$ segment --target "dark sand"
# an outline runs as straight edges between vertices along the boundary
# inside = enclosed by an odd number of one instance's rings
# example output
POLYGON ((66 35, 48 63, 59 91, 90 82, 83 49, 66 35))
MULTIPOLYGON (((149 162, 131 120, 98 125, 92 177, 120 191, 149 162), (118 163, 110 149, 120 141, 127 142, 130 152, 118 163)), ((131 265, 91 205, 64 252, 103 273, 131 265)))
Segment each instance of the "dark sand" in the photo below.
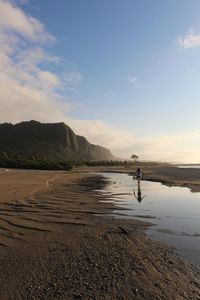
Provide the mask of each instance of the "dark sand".
MULTIPOLYGON (((103 216, 113 210, 113 203, 100 202, 106 198, 94 190, 104 186, 106 182, 100 175, 84 174, 85 171, 94 172, 98 169, 76 169, 72 173, 60 172, 34 171, 0 171, 0 299, 100 299, 200 299, 200 270, 196 267, 175 256, 170 248, 161 243, 153 241, 144 234, 143 229, 149 224, 131 220, 118 220, 103 216)), ((151 180, 153 176, 169 180, 173 184, 179 184, 169 176, 169 170, 161 170, 153 169, 143 173, 151 180)), ((194 182, 190 183, 200 187, 200 181, 195 177, 197 172, 194 172, 194 182)), ((186 182, 185 177, 181 183, 186 182)))

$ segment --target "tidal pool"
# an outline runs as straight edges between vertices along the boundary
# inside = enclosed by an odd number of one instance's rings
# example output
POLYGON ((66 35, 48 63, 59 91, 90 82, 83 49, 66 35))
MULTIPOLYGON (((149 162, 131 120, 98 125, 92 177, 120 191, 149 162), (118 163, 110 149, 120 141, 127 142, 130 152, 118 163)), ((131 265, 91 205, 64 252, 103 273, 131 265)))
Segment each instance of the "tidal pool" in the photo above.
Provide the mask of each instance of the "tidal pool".
POLYGON ((119 207, 125 210, 114 210, 112 215, 125 218, 136 218, 144 221, 152 222, 153 224, 147 231, 148 234, 155 239, 163 241, 175 247, 177 252, 191 261, 200 265, 200 193, 192 193, 188 188, 178 187, 169 187, 157 182, 141 181, 140 186, 138 186, 137 181, 127 174, 111 173, 102 173, 103 176, 109 179, 110 183, 102 192, 108 196, 109 200, 114 202, 119 207))

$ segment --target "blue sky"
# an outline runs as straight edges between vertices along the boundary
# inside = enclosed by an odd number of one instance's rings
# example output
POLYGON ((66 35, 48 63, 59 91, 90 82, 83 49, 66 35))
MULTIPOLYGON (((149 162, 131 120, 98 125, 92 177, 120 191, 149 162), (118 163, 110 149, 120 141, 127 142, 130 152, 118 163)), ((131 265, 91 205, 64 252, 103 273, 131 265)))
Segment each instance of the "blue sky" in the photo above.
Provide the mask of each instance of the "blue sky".
POLYGON ((1 33, 0 38, 3 42, 7 38, 9 51, 2 49, 2 57, 12 71, 2 75, 4 87, 14 81, 13 95, 9 89, 0 95, 0 101, 5 108, 0 116, 1 121, 17 122, 26 119, 36 118, 40 121, 64 121, 74 129, 76 133, 85 135, 91 142, 101 144, 109 148, 118 156, 129 157, 131 153, 136 153, 143 159, 157 159, 166 161, 197 162, 200 155, 200 90, 199 86, 200 70, 200 2, 195 0, 150 0, 70 0, 49 1, 29 0, 8 1, 0 0, 0 17, 7 16, 0 24, 1 33), (10 106, 5 99, 5 95, 9 95, 10 106), (17 105, 12 113, 9 108, 17 105), (44 109, 48 104, 48 110, 44 109))

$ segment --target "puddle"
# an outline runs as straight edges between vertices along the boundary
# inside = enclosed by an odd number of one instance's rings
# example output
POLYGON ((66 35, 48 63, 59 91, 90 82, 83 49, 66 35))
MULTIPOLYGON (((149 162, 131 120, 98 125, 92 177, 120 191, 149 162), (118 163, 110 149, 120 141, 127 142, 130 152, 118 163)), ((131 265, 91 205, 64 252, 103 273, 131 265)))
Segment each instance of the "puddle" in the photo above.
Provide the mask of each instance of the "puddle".
POLYGON ((191 261, 200 265, 200 193, 191 193, 188 188, 178 187, 169 187, 157 182, 141 181, 140 186, 137 183, 132 177, 126 174, 110 173, 101 173, 104 177, 109 178, 110 183, 103 191, 103 193, 109 193, 109 201, 114 202, 118 207, 126 209, 124 210, 114 210, 112 215, 125 218, 135 218, 141 220, 151 222, 155 226, 151 226, 147 231, 148 234, 155 239, 163 241, 177 248, 177 252, 191 261))

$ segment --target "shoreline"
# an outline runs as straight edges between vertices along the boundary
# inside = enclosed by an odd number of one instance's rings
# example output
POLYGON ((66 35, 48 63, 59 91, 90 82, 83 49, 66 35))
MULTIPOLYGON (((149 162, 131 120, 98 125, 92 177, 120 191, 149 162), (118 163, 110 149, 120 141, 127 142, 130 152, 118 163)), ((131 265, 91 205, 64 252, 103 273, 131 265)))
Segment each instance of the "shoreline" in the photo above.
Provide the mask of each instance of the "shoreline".
MULTIPOLYGON (((143 176, 142 177, 143 180, 150 181, 159 182, 165 185, 170 186, 174 186, 185 187, 189 188, 193 192, 200 192, 200 169, 190 168, 181 168, 171 165, 160 164, 162 165, 151 166, 147 166, 141 165, 136 166, 132 169, 123 167, 89 167, 91 168, 83 167, 77 168, 78 172, 83 172, 90 173, 93 169, 93 172, 120 173, 125 173, 131 175, 135 173, 137 167, 141 167, 143 176)), ((77 172, 75 170, 71 172, 77 172)))
MULTIPOLYGON (((73 172, 27 172, 10 172, 6 179, 1 176, 0 190, 5 182, 9 182, 9 189, 5 189, 0 198, 0 261, 1 265, 0 278, 2 284, 0 288, 0 295, 2 299, 67 299, 179 299, 198 299, 200 295, 200 269, 182 259, 173 253, 172 249, 164 244, 150 239, 143 230, 149 223, 141 221, 126 219, 117 219, 104 216, 114 209, 114 204, 102 201, 108 198, 97 191, 107 183, 100 175, 89 174, 85 171, 77 169, 73 172), (17 190, 22 183, 24 190, 17 190), (18 192, 12 199, 13 191, 18 192), (47 179, 49 183, 47 187, 45 183, 47 179), (11 194, 10 198, 4 198, 11 194), (38 191, 33 193, 33 189, 38 191)), ((91 167, 90 172, 95 171, 91 167)))

